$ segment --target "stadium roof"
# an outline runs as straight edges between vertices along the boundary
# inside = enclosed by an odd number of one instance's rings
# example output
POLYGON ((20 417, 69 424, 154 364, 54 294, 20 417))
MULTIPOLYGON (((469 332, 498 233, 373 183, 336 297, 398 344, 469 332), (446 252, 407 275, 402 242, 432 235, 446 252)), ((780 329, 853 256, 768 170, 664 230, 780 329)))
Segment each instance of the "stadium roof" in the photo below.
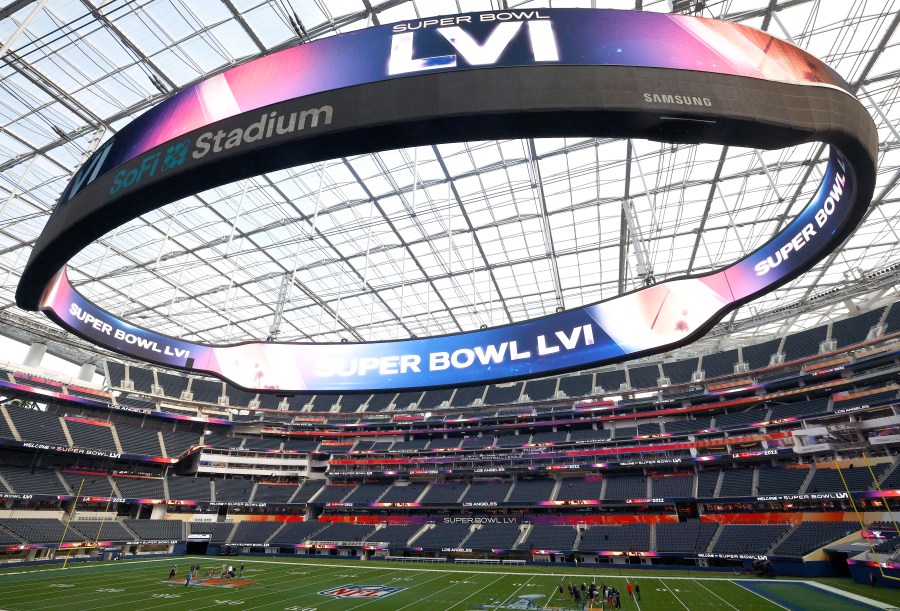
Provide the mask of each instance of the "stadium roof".
MULTIPOLYGON (((73 259, 69 276, 78 289, 111 312, 166 334, 215 343, 247 340, 360 341, 449 333, 523 320, 607 298, 641 285, 647 273, 658 280, 716 269, 763 243, 812 194, 825 158, 822 146, 810 145, 772 152, 708 145, 671 145, 645 141, 571 138, 472 142, 393 150, 292 168, 227 185, 168 205, 112 232, 73 259)), ((712 335, 740 341, 808 327, 896 298, 900 263, 900 2, 893 0, 534 1, 500 0, 225 0, 196 3, 185 0, 14 0, 0 10, 0 322, 58 335, 44 317, 16 309, 13 296, 20 272, 61 191, 82 161, 111 134, 163 99, 201 79, 262 54, 368 26, 435 15, 506 8, 589 7, 689 13, 739 22, 795 42, 829 63, 852 85, 876 121, 880 141, 879 170, 873 205, 862 227, 843 247, 810 272, 729 316, 712 335)))

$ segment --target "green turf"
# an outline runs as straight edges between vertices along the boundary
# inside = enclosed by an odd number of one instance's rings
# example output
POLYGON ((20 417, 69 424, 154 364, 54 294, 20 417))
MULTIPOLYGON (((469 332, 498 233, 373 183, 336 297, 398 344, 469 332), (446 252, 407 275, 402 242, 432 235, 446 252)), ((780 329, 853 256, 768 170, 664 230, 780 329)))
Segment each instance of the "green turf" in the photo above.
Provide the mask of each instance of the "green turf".
MULTIPOLYGON (((81 564, 62 569, 57 566, 21 570, 11 566, 0 571, 0 608, 15 611, 34 609, 48 610, 191 609, 264 609, 284 611, 355 609, 374 611, 431 610, 574 609, 572 601, 557 594, 559 579, 576 583, 595 581, 617 587, 622 593, 622 608, 640 611, 698 610, 751 611, 776 611, 787 608, 809 611, 860 608, 835 595, 782 581, 753 583, 777 588, 769 599, 722 577, 696 574, 676 576, 658 571, 651 573, 635 570, 599 570, 528 566, 516 567, 273 559, 257 558, 177 558, 81 564), (236 588, 166 584, 169 567, 177 563, 180 577, 191 562, 197 561, 207 568, 220 567, 223 561, 246 564, 245 578, 254 583, 236 588), (318 592, 349 584, 402 588, 397 592, 380 599, 337 599, 318 592), (625 587, 629 578, 640 584, 642 596, 640 603, 629 601, 625 587), (536 606, 526 607, 530 599, 536 606)), ((900 593, 881 589, 859 593, 900 608, 900 593)), ((840 587, 843 580, 829 580, 829 585, 840 587)))

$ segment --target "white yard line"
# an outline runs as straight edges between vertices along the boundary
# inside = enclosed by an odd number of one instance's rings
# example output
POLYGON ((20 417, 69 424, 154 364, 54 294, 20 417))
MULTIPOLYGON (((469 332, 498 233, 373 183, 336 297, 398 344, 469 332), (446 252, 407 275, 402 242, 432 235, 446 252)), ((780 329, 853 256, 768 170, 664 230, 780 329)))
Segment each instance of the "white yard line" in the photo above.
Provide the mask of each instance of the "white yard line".
MULTIPOLYGON (((637 580, 649 580, 658 579, 692 581, 698 580, 719 581, 733 582, 734 577, 686 577, 672 576, 660 577, 643 574, 617 574, 608 569, 608 573, 562 573, 540 572, 519 572, 483 571, 454 568, 459 565, 451 563, 438 566, 443 568, 425 568, 385 567, 383 561, 371 562, 366 566, 361 562, 346 561, 346 565, 338 562, 331 563, 311 562, 301 559, 287 559, 283 561, 267 560, 258 560, 247 557, 246 563, 267 564, 282 564, 296 562, 304 566, 340 567, 345 566, 353 566, 360 569, 423 572, 437 572, 482 575, 486 573, 520 576, 571 578, 593 579, 603 577, 637 580)), ((776 580, 754 579, 763 582, 770 581, 778 583, 812 583, 804 580, 780 578, 776 580)), ((499 565, 486 565, 487 568, 499 565)))
MULTIPOLYGON (((372 562, 372 566, 363 566, 363 563, 351 561, 327 563, 313 562, 300 558, 286 558, 282 560, 259 560, 252 557, 242 557, 246 563, 278 565, 297 563, 303 566, 313 566, 335 568, 351 567, 360 569, 420 572, 443 572, 484 575, 485 571, 457 569, 455 564, 438 565, 444 568, 413 568, 385 566, 386 562, 372 562)), ((495 574, 541 577, 542 576, 552 576, 591 579, 598 577, 596 573, 513 572, 486 571, 495 574)), ((80 566, 71 566, 67 568, 41 569, 11 573, 0 572, 0 579, 4 575, 96 568, 118 563, 108 562, 94 562, 80 566)), ((190 556, 169 556, 164 558, 141 560, 130 560, 122 562, 122 566, 139 563, 170 562, 183 562, 190 556)), ((692 577, 666 576, 665 580, 686 580, 733 581, 735 577, 692 577)), ((638 580, 661 579, 655 576, 651 577, 645 574, 615 574, 611 572, 599 574, 605 576, 638 580)), ((804 580, 790 579, 778 579, 777 583, 813 583, 804 580)), ((757 581, 771 581, 761 579, 757 581)))
POLYGON ((468 596, 462 599, 456 603, 451 607, 449 607, 447 611, 461 604, 467 600, 471 598, 488 587, 492 586, 498 581, 502 579, 508 575, 501 574, 497 579, 473 592, 468 596))
MULTIPOLYGON (((637 605, 638 611, 641 611, 641 607, 640 605, 636 594, 632 594, 632 598, 633 602, 637 605)), ((631 583, 629 579, 626 576, 626 583, 629 584, 631 583)))
POLYGON ((12 572, 7 572, 0 569, 0 577, 8 575, 16 575, 36 573, 41 573, 53 571, 66 571, 80 569, 130 565, 139 563, 172 562, 177 564, 179 558, 186 558, 183 556, 166 556, 168 557, 142 560, 112 561, 107 561, 81 562, 65 567, 51 568, 12 572))
POLYGON ((708 588, 707 588, 699 581, 695 579, 695 583, 708 592, 736 611, 740 611, 739 609, 717 594, 708 588))
MULTIPOLYGON (((329 584, 342 578, 337 578, 326 570, 305 574, 303 580, 297 580, 295 585, 288 587, 279 586, 282 593, 286 593, 300 589, 305 591, 309 588, 316 590, 325 584, 329 584), (325 579, 318 579, 324 575, 325 579), (309 581, 310 577, 314 580, 309 581)), ((224 599, 229 596, 237 596, 243 598, 245 603, 258 598, 269 596, 269 592, 247 595, 239 589, 223 588, 219 595, 224 599)), ((154 603, 154 610, 173 605, 182 605, 186 602, 182 600, 169 603, 154 603)), ((201 606, 191 606, 195 611, 208 608, 222 606, 217 604, 205 604, 201 606)), ((292 595, 291 600, 296 600, 315 595, 314 591, 306 594, 292 595)), ((86 610, 91 611, 115 605, 107 605, 86 610)), ((258 607, 258 605, 254 607, 243 606, 242 611, 258 607)), ((192 597, 195 594, 187 594, 192 597)), ((198 589, 204 586, 197 586, 198 589)), ((263 606, 271 603, 264 603, 263 606)), ((204 600, 199 602, 209 602, 204 600)))
MULTIPOLYGON (((316 589, 322 585, 333 583, 341 579, 331 574, 327 567, 320 570, 307 572, 304 576, 304 580, 289 588, 282 588, 280 592, 289 592, 294 590, 311 588, 316 589), (318 579, 327 574, 326 579, 318 579), (314 578, 314 581, 307 581, 314 578)), ((201 586, 193 586, 186 588, 182 585, 169 586, 169 592, 179 594, 179 599, 166 602, 164 598, 153 602, 153 609, 159 609, 173 606, 182 606, 198 593, 208 589, 201 586)), ((248 596, 239 589, 222 588, 218 595, 224 598, 237 596, 247 601, 267 596, 265 592, 248 596)), ((84 607, 84 609, 92 611, 122 606, 120 601, 110 603, 97 606, 84 607)), ((134 592, 134 596, 152 596, 154 590, 145 589, 134 592)), ((219 608, 219 604, 205 604, 201 606, 194 606, 193 609, 219 608)), ((293 599, 315 596, 315 591, 304 595, 297 596, 293 599)), ((151 585, 162 580, 155 579, 149 580, 151 585)), ((381 571, 391 571, 391 568, 384 567, 381 571)), ((257 608, 245 606, 241 609, 257 608)), ((206 603, 208 600, 196 601, 206 603)), ((332 572, 335 566, 330 565, 332 572)), ((257 583, 266 583, 262 581, 257 583)))
POLYGON ((554 586, 549 597, 547 599, 547 603, 546 601, 543 606, 545 610, 550 603, 550 602, 557 593, 558 592, 557 587, 559 586, 555 585, 554 586))
MULTIPOLYGON (((528 577, 530 578, 524 583, 516 589, 512 595, 508 597, 503 597, 508 599, 516 596, 519 591, 530 583, 532 577, 528 577)), ((498 604, 494 606, 495 610, 500 608, 500 605, 506 601, 501 600, 498 604)))
POLYGON ((666 589, 679 602, 686 610, 690 611, 688 607, 684 603, 668 586, 661 578, 655 578, 663 584, 666 589))
MULTIPOLYGON (((395 611, 400 611, 419 604, 424 600, 429 598, 444 591, 458 586, 458 583, 453 583, 424 597, 402 607, 398 607, 395 611)), ((440 576, 417 585, 409 589, 412 589, 439 579, 440 576)), ((364 606, 365 604, 369 604, 377 601, 376 600, 369 601, 363 605, 357 605, 360 606, 364 606)), ((351 608, 357 608, 356 606, 351 608)))
MULTIPOLYGON (((146 587, 163 580, 161 575, 157 575, 151 578, 137 579, 129 579, 123 584, 123 577, 127 578, 130 576, 117 571, 111 571, 92 575, 92 585, 99 587, 115 586, 124 590, 132 590, 146 587)), ((14 602, 13 607, 32 604, 34 598, 40 599, 42 609, 50 609, 69 604, 69 597, 62 588, 57 595, 51 595, 46 589, 36 588, 23 593, 19 593, 13 596, 14 602)), ((81 575, 55 575, 61 580, 81 579, 81 575)), ((51 579, 48 575, 30 582, 38 585, 45 584, 44 579, 51 579)), ((41 573, 49 572, 51 570, 42 570, 38 571, 25 571, 18 574, 41 573)), ((63 569, 50 569, 56 571, 63 569)))
POLYGON ((736 581, 733 581, 734 584, 762 599, 783 609, 786 611, 791 611, 790 609, 767 597, 760 593, 750 589, 741 584, 736 581))

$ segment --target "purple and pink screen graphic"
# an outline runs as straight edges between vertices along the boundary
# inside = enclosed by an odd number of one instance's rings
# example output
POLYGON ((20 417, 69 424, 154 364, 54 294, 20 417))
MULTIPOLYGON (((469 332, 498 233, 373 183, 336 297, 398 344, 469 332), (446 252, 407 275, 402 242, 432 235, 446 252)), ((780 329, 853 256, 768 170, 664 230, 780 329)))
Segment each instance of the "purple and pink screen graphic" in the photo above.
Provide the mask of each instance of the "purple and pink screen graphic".
POLYGON ((190 87, 145 113, 120 131, 95 156, 105 156, 97 169, 86 163, 84 173, 90 168, 91 178, 74 181, 57 206, 57 210, 99 176, 153 148, 209 124, 284 101, 340 88, 431 72, 543 64, 566 65, 618 65, 693 70, 795 83, 822 83, 847 89, 846 83, 823 62, 791 44, 739 24, 677 15, 610 10, 545 9, 513 11, 519 18, 500 22, 492 12, 456 16, 444 20, 452 26, 433 23, 423 27, 422 20, 361 30, 286 49, 230 69, 190 87), (411 37, 410 57, 397 57, 405 48, 394 43, 397 37, 411 37), (403 59, 410 67, 404 72, 390 69, 403 59), (453 57, 452 63, 425 60, 453 57))

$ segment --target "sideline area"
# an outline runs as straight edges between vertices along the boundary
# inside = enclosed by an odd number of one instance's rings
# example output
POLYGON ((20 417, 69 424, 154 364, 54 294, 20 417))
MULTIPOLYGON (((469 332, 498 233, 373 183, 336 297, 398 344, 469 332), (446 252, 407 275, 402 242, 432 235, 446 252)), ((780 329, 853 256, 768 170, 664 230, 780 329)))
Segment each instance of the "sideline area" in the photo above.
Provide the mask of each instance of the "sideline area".
POLYGON ((887 610, 900 608, 900 590, 878 588, 868 591, 848 580, 812 580, 735 578, 696 573, 618 569, 571 570, 567 567, 490 567, 468 568, 421 566, 397 563, 243 557, 229 557, 229 562, 246 565, 241 587, 183 587, 183 580, 168 581, 167 576, 172 564, 184 571, 190 562, 199 562, 203 570, 220 565, 222 558, 187 556, 88 563, 66 568, 47 566, 0 569, 0 607, 5 610, 54 609, 210 609, 224 607, 300 611, 322 611, 363 607, 368 611, 383 611, 452 609, 470 611, 494 609, 564 611, 601 606, 583 607, 569 594, 560 595, 559 586, 570 593, 570 585, 604 584, 618 590, 622 608, 649 611, 677 609, 773 611, 887 610), (641 600, 631 599, 627 593, 628 584, 640 590, 641 600))

